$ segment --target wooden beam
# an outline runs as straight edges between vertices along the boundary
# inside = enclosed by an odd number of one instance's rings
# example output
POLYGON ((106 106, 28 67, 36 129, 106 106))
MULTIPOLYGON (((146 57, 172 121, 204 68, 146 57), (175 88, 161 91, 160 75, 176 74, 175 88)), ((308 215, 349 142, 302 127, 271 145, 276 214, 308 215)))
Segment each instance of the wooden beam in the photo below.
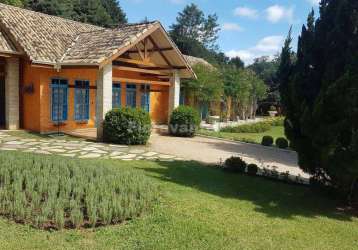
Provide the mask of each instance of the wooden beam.
MULTIPOLYGON (((172 51, 175 49, 171 47, 169 48, 160 48, 160 51, 164 51, 162 52, 168 51, 172 51)), ((158 51, 155 49, 147 49, 148 54, 149 53, 156 52, 158 51)), ((133 50, 127 52, 131 54, 132 53, 138 54, 137 53, 139 52, 135 51, 131 51, 133 50)), ((140 50, 143 52, 144 54, 144 50, 140 50)))
POLYGON ((143 84, 147 83, 156 85, 169 86, 170 86, 170 82, 162 81, 149 80, 143 79, 136 79, 128 78, 116 77, 112 77, 113 81, 115 81, 127 83, 136 83, 143 84))
POLYGON ((144 53, 141 52, 141 49, 140 49, 138 44, 135 45, 135 46, 137 49, 139 55, 143 61, 145 60, 146 56, 142 54, 144 53))
POLYGON ((117 58, 115 61, 123 62, 126 63, 139 65, 151 67, 158 67, 162 68, 171 69, 171 67, 167 65, 158 65, 153 63, 147 62, 142 61, 134 59, 121 58, 117 58))
POLYGON ((167 76, 168 74, 168 72, 164 72, 157 70, 153 70, 137 68, 123 66, 119 66, 113 65, 113 68, 120 70, 134 72, 145 73, 150 74, 163 76, 167 76))
POLYGON ((159 53, 167 64, 172 67, 172 65, 168 59, 167 58, 161 50, 160 52, 160 49, 156 42, 154 40, 151 36, 148 36, 148 38, 153 45, 155 49, 157 49, 159 53))

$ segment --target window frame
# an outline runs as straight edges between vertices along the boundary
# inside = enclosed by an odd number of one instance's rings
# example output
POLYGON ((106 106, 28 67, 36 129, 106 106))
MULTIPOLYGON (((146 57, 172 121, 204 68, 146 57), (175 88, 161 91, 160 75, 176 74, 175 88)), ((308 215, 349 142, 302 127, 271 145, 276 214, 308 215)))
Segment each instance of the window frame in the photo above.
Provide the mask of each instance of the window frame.
POLYGON ((151 98, 150 99, 151 89, 151 85, 147 83, 143 83, 145 84, 141 84, 141 108, 149 113, 151 110, 150 104, 151 98), (143 102, 143 97, 145 98, 144 103, 143 102))
POLYGON ((74 106, 73 110, 74 114, 74 120, 77 122, 88 122, 90 118, 90 80, 79 79, 75 79, 74 82, 74 106), (87 99, 85 104, 87 108, 86 112, 88 112, 85 114, 81 116, 83 117, 78 117, 76 113, 77 95, 77 90, 84 90, 82 89, 86 90, 87 99), (84 88, 78 88, 77 86, 77 82, 80 82, 88 84, 89 85, 84 88))
POLYGON ((122 106, 122 83, 120 82, 113 82, 112 85, 112 109, 117 108, 121 108, 122 106), (115 105, 114 94, 115 90, 118 90, 119 88, 119 105, 117 106, 115 105))
MULTIPOLYGON (((57 124, 66 123, 64 122, 68 121, 68 112, 69 94, 69 81, 67 78, 59 77, 54 77, 50 78, 50 85, 49 83, 50 91, 50 118, 53 123, 57 124), (54 109, 53 104, 54 100, 54 95, 53 91, 54 87, 54 82, 55 80, 59 81, 59 83, 62 81, 66 81, 66 93, 65 95, 66 99, 65 108, 61 119, 55 120, 54 119, 54 109)), ((59 84, 60 87, 61 84, 59 84)), ((61 105, 64 106, 64 104, 61 105)))
POLYGON ((137 106, 137 84, 129 83, 127 83, 126 86, 126 107, 136 108, 137 106), (128 92, 134 93, 135 95, 133 100, 135 102, 133 103, 134 105, 128 103, 128 92), (130 88, 132 87, 134 86, 134 88, 130 88), (131 91, 128 91, 129 90, 131 91))

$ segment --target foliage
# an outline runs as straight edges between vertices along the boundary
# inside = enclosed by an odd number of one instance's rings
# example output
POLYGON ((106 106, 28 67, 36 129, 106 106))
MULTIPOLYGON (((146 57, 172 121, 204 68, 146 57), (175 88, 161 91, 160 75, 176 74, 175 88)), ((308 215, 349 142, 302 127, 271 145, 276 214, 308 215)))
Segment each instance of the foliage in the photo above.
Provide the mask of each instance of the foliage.
POLYGON ((55 228, 59 229, 71 227, 76 227, 106 225, 119 223, 138 216, 150 207, 156 196, 156 189, 150 181, 139 173, 127 170, 115 169, 99 161, 77 160, 65 158, 39 156, 21 153, 8 153, 0 152, 0 214, 15 221, 32 225, 38 228, 55 228))
POLYGON ((216 44, 217 38, 218 40, 219 24, 217 23, 218 19, 217 14, 205 16, 203 11, 198 8, 198 6, 192 3, 192 4, 186 6, 183 11, 179 13, 175 23, 169 28, 171 29, 170 34, 172 38, 183 52, 190 55, 194 55, 187 50, 192 46, 191 43, 196 42, 201 45, 206 49, 213 49, 217 48, 216 44))
POLYGON ((313 10, 309 15, 307 25, 303 27, 298 44, 297 60, 291 73, 289 84, 282 82, 281 93, 285 98, 284 104, 287 115, 286 122, 286 133, 293 147, 299 153, 299 165, 305 171, 313 175, 319 181, 324 184, 328 184, 342 191, 349 200, 358 199, 357 191, 354 198, 354 193, 358 188, 358 135, 358 105, 357 84, 358 76, 357 72, 358 40, 358 2, 353 0, 326 0, 321 2, 319 19, 315 22, 313 10))
POLYGON ((226 160, 224 164, 224 169, 230 171, 230 172, 241 173, 245 173, 247 165, 245 161, 240 157, 234 157, 234 156, 227 159, 226 160))
POLYGON ((282 137, 278 138, 277 138, 275 143, 277 147, 281 148, 282 149, 287 149, 289 147, 289 143, 287 139, 282 137))
POLYGON ((270 130, 271 126, 269 122, 268 122, 262 121, 264 122, 260 122, 254 123, 241 125, 233 127, 228 127, 221 129, 221 132, 238 133, 261 133, 270 130))
POLYGON ((142 145, 146 144, 150 136, 151 132, 151 120, 148 112, 147 112, 142 109, 138 109, 125 107, 123 108, 115 109, 107 113, 103 124, 104 136, 104 140, 107 142, 129 145, 142 145))
POLYGON ((249 164, 247 167, 247 172, 248 174, 253 176, 257 175, 258 171, 258 166, 255 164, 249 164))
POLYGON ((194 108, 187 106, 179 106, 179 107, 175 109, 171 115, 169 125, 169 131, 171 135, 183 137, 193 137, 195 134, 200 124, 200 118, 198 113, 194 108))
POLYGON ((213 101, 221 100, 220 99, 222 92, 222 85, 223 87, 222 78, 220 72, 216 69, 203 64, 198 64, 192 67, 197 76, 197 79, 191 79, 183 82, 183 85, 186 91, 192 94, 193 97, 198 101, 203 104, 213 101))
POLYGON ((119 4, 116 0, 74 0, 76 1, 68 0, 0 0, 0 2, 21 7, 51 15, 59 16, 77 21, 88 23, 105 27, 116 27, 120 24, 127 22, 126 16, 119 4))
POLYGON ((272 136, 269 136, 267 135, 263 137, 262 140, 261 144, 264 146, 272 146, 274 142, 274 140, 272 136))
POLYGON ((269 123, 272 126, 284 126, 285 117, 273 117, 275 118, 270 118, 265 120, 265 122, 269 123))

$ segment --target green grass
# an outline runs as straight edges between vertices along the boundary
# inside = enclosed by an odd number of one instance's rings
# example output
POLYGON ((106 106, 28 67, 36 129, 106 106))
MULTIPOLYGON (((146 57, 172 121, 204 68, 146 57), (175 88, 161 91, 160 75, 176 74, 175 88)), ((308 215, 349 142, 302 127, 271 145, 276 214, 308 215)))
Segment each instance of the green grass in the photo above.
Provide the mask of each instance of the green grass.
POLYGON ((38 230, 25 225, 17 224, 6 219, 0 219, 0 244, 2 249, 216 249, 354 249, 358 244, 358 219, 338 212, 336 208, 337 203, 315 193, 306 187, 289 185, 270 181, 264 179, 227 173, 217 169, 202 166, 194 162, 124 162, 103 160, 103 162, 112 164, 119 169, 131 168, 148 176, 160 188, 160 197, 150 213, 121 225, 82 230, 68 230, 51 232, 38 230))
POLYGON ((201 129, 198 133, 200 135, 210 136, 220 138, 232 140, 237 141, 241 141, 255 143, 259 143, 260 145, 263 136, 268 135, 272 136, 275 140, 280 137, 285 137, 284 131, 284 127, 282 126, 272 126, 270 130, 266 132, 260 133, 235 133, 221 132, 217 132, 206 130, 201 129))

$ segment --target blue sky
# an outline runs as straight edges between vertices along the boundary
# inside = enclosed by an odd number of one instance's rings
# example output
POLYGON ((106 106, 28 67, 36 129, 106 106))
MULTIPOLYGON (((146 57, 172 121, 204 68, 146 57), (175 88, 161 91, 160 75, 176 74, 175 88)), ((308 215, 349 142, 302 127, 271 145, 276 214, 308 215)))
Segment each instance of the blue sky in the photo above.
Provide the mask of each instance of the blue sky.
POLYGON ((265 55, 272 56, 279 51, 291 24, 293 27, 294 47, 296 47, 297 39, 303 23, 305 23, 308 13, 312 7, 316 9, 316 15, 319 0, 121 0, 120 3, 127 15, 130 22, 140 22, 146 17, 150 20, 159 20, 167 28, 174 22, 178 12, 182 11, 186 4, 193 3, 197 4, 206 14, 216 13, 219 17, 219 22, 221 26, 218 43, 221 50, 231 57, 235 56, 239 56, 244 60, 246 64, 250 64, 254 58, 265 55))

